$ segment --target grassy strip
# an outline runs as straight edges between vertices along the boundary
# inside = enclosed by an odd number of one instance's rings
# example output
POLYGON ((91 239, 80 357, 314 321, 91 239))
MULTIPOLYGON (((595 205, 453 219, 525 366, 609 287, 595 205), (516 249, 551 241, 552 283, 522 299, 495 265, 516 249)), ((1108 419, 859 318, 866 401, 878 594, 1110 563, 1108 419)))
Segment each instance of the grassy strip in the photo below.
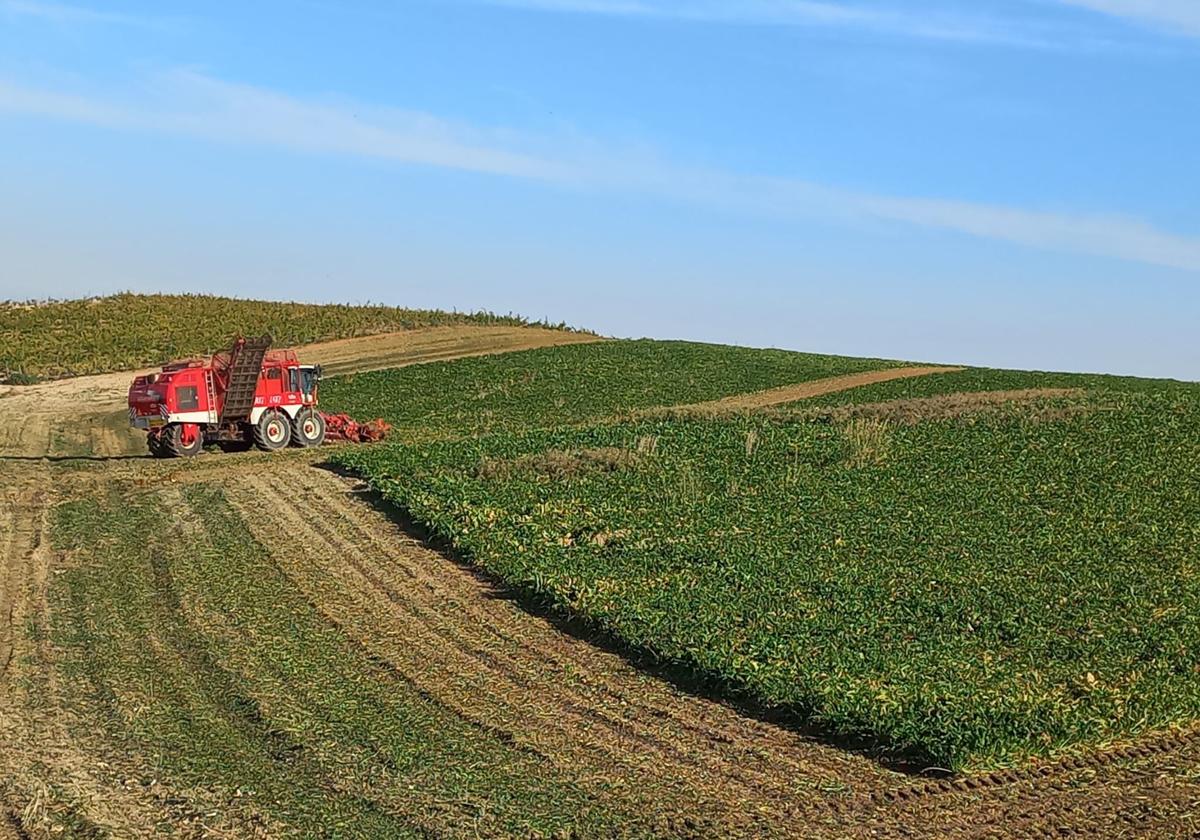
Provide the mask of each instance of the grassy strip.
POLYGON ((844 424, 747 417, 634 423, 422 446, 345 450, 336 459, 367 476, 384 494, 489 571, 602 626, 633 647, 652 651, 767 704, 787 708, 835 734, 873 739, 884 750, 954 769, 979 769, 1121 738, 1200 716, 1200 400, 1181 394, 1109 395, 1101 411, 1024 415, 1019 406, 974 417, 898 426, 859 420, 844 424))
POLYGON ((159 364, 184 356, 208 353, 227 346, 233 334, 256 335, 270 331, 279 345, 291 345, 439 325, 474 324, 524 325, 526 320, 516 316, 499 316, 485 312, 466 314, 375 305, 360 306, 259 301, 200 295, 138 295, 126 293, 108 297, 40 303, 18 304, 0 302, 0 377, 21 385, 37 379, 106 372, 159 364))
POLYGON ((608 817, 537 760, 432 703, 325 623, 252 537, 218 489, 196 485, 179 493, 111 490, 106 497, 63 504, 56 512, 53 532, 57 546, 84 554, 88 560, 55 581, 56 638, 65 651, 68 672, 83 697, 107 710, 106 730, 146 756, 154 771, 180 788, 203 790, 223 817, 242 830, 257 823, 307 836, 405 836, 548 835, 559 830, 603 835, 608 817))
POLYGON ((641 340, 565 346, 373 372, 332 379, 322 386, 322 402, 325 407, 363 417, 381 416, 396 426, 396 434, 408 440, 483 434, 488 432, 584 422, 635 409, 701 401, 839 375, 897 366, 897 362, 682 342, 641 340))
POLYGON ((1095 374, 1080 374, 976 368, 969 368, 961 371, 874 384, 830 394, 793 404, 797 406, 834 406, 855 403, 872 403, 903 399, 915 399, 960 393, 1030 389, 1074 388, 1129 393, 1179 393, 1200 394, 1200 383, 1095 374))

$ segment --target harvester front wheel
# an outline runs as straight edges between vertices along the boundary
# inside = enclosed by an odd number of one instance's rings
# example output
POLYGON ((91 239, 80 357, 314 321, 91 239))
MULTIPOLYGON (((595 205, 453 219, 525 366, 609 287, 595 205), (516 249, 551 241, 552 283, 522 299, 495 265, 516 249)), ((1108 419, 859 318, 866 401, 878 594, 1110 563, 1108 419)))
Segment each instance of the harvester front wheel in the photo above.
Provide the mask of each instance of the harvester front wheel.
POLYGON ((286 415, 274 411, 264 412, 254 429, 254 437, 256 446, 260 449, 266 451, 273 451, 287 447, 291 439, 291 426, 286 415))
POLYGON ((203 432, 197 424, 189 423, 178 423, 169 425, 164 432, 160 447, 165 453, 175 457, 189 457, 199 454, 203 448, 203 432))
POLYGON ((300 447, 313 447, 323 445, 326 435, 326 425, 323 415, 314 409, 308 408, 298 412, 292 423, 292 443, 300 447))

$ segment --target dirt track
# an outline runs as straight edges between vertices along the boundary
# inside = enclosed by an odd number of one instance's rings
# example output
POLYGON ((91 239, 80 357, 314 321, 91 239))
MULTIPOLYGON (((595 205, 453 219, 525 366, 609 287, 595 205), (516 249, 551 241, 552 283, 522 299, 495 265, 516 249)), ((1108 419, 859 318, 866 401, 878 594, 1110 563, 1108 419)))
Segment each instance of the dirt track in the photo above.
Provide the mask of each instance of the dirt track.
POLYGON ((961 371, 961 367, 923 366, 908 366, 833 377, 745 394, 741 394, 707 402, 676 406, 665 409, 652 409, 644 413, 678 412, 689 413, 727 413, 760 409, 813 398, 868 385, 909 378, 961 371))
MULTIPOLYGON (((226 456, 183 466, 140 459, 116 461, 90 471, 58 475, 39 457, 72 448, 113 455, 132 448, 116 423, 100 433, 84 417, 48 431, 31 420, 5 445, 34 460, 0 460, 0 557, 0 744, 0 839, 38 833, 44 814, 57 800, 46 785, 65 790, 91 823, 119 827, 124 836, 154 836, 159 824, 191 825, 209 804, 196 792, 128 785, 122 780, 146 775, 146 768, 102 739, 81 737, 75 709, 65 701, 49 627, 48 581, 63 560, 49 548, 47 514, 58 498, 97 491, 110 476, 166 488, 178 481, 219 482, 253 534, 306 599, 361 649, 458 716, 535 754, 599 796, 620 798, 624 807, 667 803, 691 834, 733 833, 806 837, 1194 836, 1200 811, 1200 739, 1193 733, 1152 737, 1113 751, 1040 768, 955 780, 922 780, 891 771, 869 759, 686 692, 518 604, 479 576, 436 551, 391 519, 361 484, 315 465, 308 454, 226 456), (263 460, 274 457, 271 481, 263 479, 263 460)), ((120 389, 99 381, 54 384, 123 401, 125 374, 120 389)), ((740 398, 740 407, 774 404, 779 390, 740 398)), ((23 403, 0 399, 0 420, 23 403)))

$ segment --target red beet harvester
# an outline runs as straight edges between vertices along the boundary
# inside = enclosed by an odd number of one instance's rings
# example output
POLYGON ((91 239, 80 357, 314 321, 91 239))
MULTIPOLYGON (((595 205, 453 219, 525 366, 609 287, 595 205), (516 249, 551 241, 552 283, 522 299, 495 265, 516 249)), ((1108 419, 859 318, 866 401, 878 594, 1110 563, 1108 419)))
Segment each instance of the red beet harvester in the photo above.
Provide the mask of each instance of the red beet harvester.
POLYGON ((387 429, 383 423, 360 425, 342 415, 326 416, 317 409, 321 366, 301 364, 294 350, 270 350, 271 336, 255 338, 238 338, 230 349, 206 359, 188 359, 165 365, 159 373, 135 377, 128 394, 130 423, 148 432, 148 450, 156 457, 194 456, 208 443, 215 443, 227 449, 252 445, 269 452, 289 446, 318 446, 329 439, 378 440, 387 429))

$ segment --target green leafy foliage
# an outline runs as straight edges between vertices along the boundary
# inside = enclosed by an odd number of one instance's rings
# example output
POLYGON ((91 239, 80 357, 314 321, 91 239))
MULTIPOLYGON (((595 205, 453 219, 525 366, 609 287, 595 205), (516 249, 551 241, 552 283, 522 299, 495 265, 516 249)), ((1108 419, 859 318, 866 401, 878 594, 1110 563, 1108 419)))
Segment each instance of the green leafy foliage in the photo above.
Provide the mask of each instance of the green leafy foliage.
POLYGON ((18 384, 32 377, 57 377, 113 371, 158 364, 189 355, 204 354, 226 347, 234 334, 258 335, 268 331, 283 346, 431 326, 466 324, 521 325, 527 321, 515 316, 499 316, 484 312, 468 314, 373 305, 363 306, 270 302, 201 295, 140 295, 126 294, 80 300, 0 304, 0 376, 18 384))
POLYGON ((358 417, 382 417, 395 427, 397 435, 410 439, 480 434, 498 430, 580 423, 635 409, 709 400, 734 394, 897 365, 887 361, 672 341, 637 340, 572 345, 379 371, 332 379, 322 385, 322 406, 358 417))
POLYGON ((480 566, 518 588, 597 623, 625 643, 679 664, 763 703, 791 710, 834 734, 870 739, 881 749, 954 769, 987 767, 1122 738, 1200 716, 1200 398, 1179 392, 1106 395, 1094 410, 1030 414, 1017 407, 966 417, 850 431, 846 424, 760 417, 632 422, 410 446, 344 450, 335 459, 367 476, 385 495, 480 566), (615 449, 632 452, 612 468, 549 472, 535 458, 615 449))

